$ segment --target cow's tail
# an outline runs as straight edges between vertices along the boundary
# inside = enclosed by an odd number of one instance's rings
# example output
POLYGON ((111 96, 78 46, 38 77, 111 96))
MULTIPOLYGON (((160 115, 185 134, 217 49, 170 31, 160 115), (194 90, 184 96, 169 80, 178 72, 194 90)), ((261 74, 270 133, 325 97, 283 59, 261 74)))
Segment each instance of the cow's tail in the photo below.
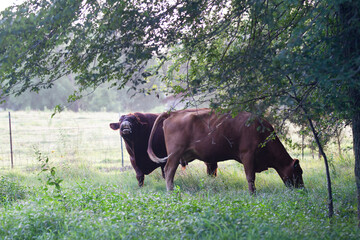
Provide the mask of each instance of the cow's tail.
POLYGON ((167 112, 163 112, 165 113, 160 114, 155 121, 151 131, 149 139, 148 144, 147 152, 149 156, 152 161, 158 163, 165 163, 171 154, 163 158, 160 158, 156 156, 154 152, 152 147, 153 137, 158 126, 164 119, 168 118, 170 114, 167 112))

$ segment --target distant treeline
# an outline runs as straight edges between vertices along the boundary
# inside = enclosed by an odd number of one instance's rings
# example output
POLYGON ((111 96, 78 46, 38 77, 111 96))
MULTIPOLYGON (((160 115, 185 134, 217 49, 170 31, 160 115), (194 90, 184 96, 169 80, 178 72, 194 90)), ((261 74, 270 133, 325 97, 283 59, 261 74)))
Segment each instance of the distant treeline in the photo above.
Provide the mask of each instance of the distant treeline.
POLYGON ((88 95, 72 103, 67 102, 69 95, 73 93, 75 89, 75 85, 72 77, 70 76, 58 80, 51 89, 46 89, 42 90, 38 93, 32 92, 26 92, 19 96, 11 96, 6 98, 6 102, 0 105, 0 109, 19 110, 41 110, 52 109, 57 105, 61 105, 72 111, 107 111, 122 112, 145 111, 151 111, 156 108, 160 108, 159 111, 162 111, 164 103, 154 95, 149 95, 147 96, 143 93, 136 93, 125 88, 120 90, 114 88, 110 88, 104 84, 99 87, 94 91, 90 89, 88 95))

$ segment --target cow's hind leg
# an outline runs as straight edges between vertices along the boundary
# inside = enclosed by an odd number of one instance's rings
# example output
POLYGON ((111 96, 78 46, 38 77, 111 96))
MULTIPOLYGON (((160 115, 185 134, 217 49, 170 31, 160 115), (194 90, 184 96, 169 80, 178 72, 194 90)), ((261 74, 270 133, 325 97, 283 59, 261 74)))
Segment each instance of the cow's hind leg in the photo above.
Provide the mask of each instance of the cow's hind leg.
POLYGON ((179 159, 179 157, 175 156, 171 156, 167 161, 166 165, 165 166, 165 176, 166 186, 168 191, 172 191, 174 187, 174 184, 173 184, 175 173, 177 169, 180 162, 179 159))

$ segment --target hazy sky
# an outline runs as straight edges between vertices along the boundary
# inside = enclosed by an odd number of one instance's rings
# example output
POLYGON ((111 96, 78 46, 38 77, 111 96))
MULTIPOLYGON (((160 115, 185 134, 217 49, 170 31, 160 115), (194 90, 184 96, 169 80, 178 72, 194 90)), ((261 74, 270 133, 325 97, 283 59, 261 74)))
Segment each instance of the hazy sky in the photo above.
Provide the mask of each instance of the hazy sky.
POLYGON ((10 6, 14 3, 17 3, 25 1, 23 0, 0 0, 0 11, 4 10, 6 7, 10 6))

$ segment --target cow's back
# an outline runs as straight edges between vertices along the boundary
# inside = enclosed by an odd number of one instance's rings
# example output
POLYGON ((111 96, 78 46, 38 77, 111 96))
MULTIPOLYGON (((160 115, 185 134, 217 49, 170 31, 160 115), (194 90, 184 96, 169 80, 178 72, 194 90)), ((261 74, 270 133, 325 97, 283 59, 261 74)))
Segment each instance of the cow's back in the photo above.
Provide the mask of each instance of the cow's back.
POLYGON ((172 144, 177 149, 180 147, 187 150, 184 150, 193 157, 207 162, 216 162, 231 159, 237 159, 238 150, 237 145, 241 138, 240 134, 236 134, 241 126, 245 124, 248 113, 242 113, 240 118, 233 118, 228 114, 218 114, 214 113, 209 109, 201 109, 196 111, 180 112, 175 112, 167 119, 164 122, 165 139, 168 147, 172 148, 172 144))
POLYGON ((166 185, 168 190, 172 190, 174 176, 179 163, 183 165, 194 159, 198 159, 213 164, 223 160, 235 159, 243 164, 250 192, 255 193, 255 172, 260 172, 273 166, 287 186, 303 187, 302 172, 299 161, 291 158, 275 134, 272 126, 265 120, 257 117, 251 113, 241 112, 233 118, 228 114, 217 114, 208 109, 181 111, 169 113, 163 113, 158 117, 154 126, 163 119, 164 133, 168 156, 164 159, 160 159, 154 155, 150 146, 148 151, 152 158, 156 162, 161 162, 167 159, 165 170, 166 185))
POLYGON ((202 109, 197 111, 179 112, 173 113, 164 123, 165 136, 168 147, 175 149, 185 149, 187 160, 198 159, 208 162, 215 162, 233 159, 242 162, 241 154, 250 151, 255 153, 255 157, 254 161, 256 171, 259 172, 265 170, 269 167, 274 167, 279 156, 283 158, 291 159, 283 146, 276 136, 273 140, 267 138, 274 132, 273 127, 265 120, 254 117, 251 113, 245 112, 241 112, 233 118, 230 114, 220 114, 214 113, 209 109, 202 109))

